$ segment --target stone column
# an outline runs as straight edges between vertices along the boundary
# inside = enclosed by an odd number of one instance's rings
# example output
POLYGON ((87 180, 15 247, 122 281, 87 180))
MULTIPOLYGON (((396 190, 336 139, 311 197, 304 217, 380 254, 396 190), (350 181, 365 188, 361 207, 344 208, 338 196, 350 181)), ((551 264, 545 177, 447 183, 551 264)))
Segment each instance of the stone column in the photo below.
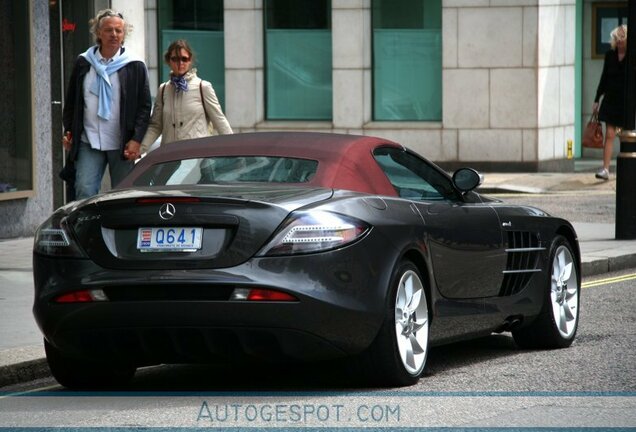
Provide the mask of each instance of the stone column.
POLYGON ((234 0, 225 2, 224 21, 225 60, 226 104, 225 114, 235 132, 254 130, 257 124, 264 121, 264 64, 263 55, 264 45, 262 0, 234 0))
POLYGON ((112 0, 111 5, 112 9, 122 14, 127 22, 133 26, 133 32, 125 38, 125 46, 130 48, 136 55, 143 59, 146 59, 146 54, 145 45, 146 37, 144 16, 144 2, 140 1, 120 0, 112 0))
POLYGON ((344 131, 360 133, 364 124, 371 120, 371 23, 370 0, 332 0, 332 32, 333 54, 333 123, 335 131, 344 131))

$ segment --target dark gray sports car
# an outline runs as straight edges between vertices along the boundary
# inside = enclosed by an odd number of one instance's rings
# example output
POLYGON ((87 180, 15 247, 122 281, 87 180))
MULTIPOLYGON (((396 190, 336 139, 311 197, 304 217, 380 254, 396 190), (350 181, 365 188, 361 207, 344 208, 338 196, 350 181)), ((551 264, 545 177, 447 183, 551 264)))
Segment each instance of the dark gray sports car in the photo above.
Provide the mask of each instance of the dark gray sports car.
POLYGON ((315 133, 273 132, 218 136, 165 145, 142 159, 117 190, 69 204, 56 211, 37 231, 34 247, 35 317, 43 333, 48 362, 55 379, 69 388, 95 388, 126 383, 141 365, 228 361, 303 361, 348 357, 376 383, 391 385, 413 385, 422 374, 430 346, 509 330, 520 347, 556 348, 569 346, 576 336, 580 287, 580 255, 576 233, 571 224, 535 208, 507 205, 474 192, 482 178, 473 169, 460 169, 451 177, 428 160, 394 142, 374 137, 315 133))

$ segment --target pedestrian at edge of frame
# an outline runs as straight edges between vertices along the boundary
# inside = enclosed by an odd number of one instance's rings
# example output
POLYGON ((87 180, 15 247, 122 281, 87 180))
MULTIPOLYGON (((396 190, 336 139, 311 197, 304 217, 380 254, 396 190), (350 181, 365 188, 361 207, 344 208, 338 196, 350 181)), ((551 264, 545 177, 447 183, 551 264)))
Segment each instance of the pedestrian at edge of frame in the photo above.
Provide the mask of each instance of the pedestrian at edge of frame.
POLYGON ((616 134, 620 132, 624 122, 624 86, 627 66, 627 25, 623 24, 615 28, 610 35, 610 41, 611 49, 606 52, 602 71, 593 106, 593 112, 598 114, 599 121, 605 122, 605 131, 602 167, 596 172, 595 177, 604 180, 609 180, 610 172, 610 165, 613 152, 613 144, 616 134))

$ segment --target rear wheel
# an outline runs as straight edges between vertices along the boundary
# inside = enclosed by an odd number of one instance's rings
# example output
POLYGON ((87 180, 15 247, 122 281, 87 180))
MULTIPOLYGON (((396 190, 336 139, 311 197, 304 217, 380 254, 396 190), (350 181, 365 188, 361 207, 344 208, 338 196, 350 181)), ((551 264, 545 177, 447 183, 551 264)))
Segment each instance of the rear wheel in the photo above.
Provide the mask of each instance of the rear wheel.
POLYGON ((550 270, 550 279, 546 282, 547 288, 541 312, 534 322, 528 326, 512 332, 515 342, 520 346, 526 348, 560 348, 570 346, 574 340, 578 326, 580 285, 579 271, 575 255, 569 242, 563 236, 557 236, 551 245, 550 254, 551 265, 550 270))
POLYGON ((111 362, 88 360, 80 359, 68 356, 52 345, 44 340, 45 351, 49 367, 54 378, 62 385, 70 389, 83 390, 113 388, 121 387, 130 382, 136 371, 136 367, 117 362, 111 362))
POLYGON ((390 287, 384 322, 376 339, 364 356, 368 374, 376 382, 387 385, 411 385, 417 382, 424 369, 428 352, 429 330, 429 323, 428 304, 425 289, 418 269, 410 261, 404 261, 398 265, 390 287))

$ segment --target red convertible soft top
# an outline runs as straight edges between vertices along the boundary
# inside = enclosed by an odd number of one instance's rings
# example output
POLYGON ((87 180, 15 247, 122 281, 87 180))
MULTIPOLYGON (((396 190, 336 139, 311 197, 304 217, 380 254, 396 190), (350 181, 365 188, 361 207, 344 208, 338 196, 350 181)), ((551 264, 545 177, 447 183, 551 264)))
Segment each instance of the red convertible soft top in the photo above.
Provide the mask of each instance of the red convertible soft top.
POLYGON ((397 193, 373 158, 373 150, 378 147, 394 147, 404 149, 401 145, 389 140, 368 136, 311 132, 257 132, 215 136, 181 141, 164 145, 150 153, 139 162, 131 174, 118 187, 129 187, 140 174, 152 165, 169 161, 216 156, 282 156, 315 160, 319 162, 318 169, 315 176, 304 185, 357 191, 367 193, 394 196, 397 193))

